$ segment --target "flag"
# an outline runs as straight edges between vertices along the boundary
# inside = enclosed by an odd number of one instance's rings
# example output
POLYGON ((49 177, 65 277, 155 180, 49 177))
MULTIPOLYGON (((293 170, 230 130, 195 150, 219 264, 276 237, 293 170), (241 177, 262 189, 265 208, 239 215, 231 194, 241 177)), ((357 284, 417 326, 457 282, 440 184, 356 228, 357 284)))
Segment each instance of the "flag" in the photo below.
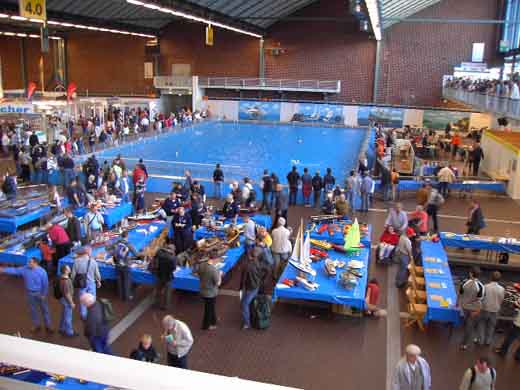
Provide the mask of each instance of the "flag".
POLYGON ((70 83, 69 84, 67 90, 67 99, 68 101, 72 100, 74 93, 76 92, 77 86, 74 82, 70 83))
POLYGON ((29 101, 32 97, 37 88, 37 87, 36 83, 31 81, 31 82, 28 83, 27 90, 27 98, 29 101))

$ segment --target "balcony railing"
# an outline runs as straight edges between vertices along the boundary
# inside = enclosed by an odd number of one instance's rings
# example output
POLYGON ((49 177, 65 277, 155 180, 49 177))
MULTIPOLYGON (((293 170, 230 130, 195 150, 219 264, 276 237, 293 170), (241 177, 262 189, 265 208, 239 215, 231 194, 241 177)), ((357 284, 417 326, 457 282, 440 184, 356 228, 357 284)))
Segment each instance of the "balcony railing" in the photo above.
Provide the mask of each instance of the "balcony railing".
POLYGON ((155 88, 160 89, 165 89, 186 90, 191 90, 193 85, 192 77, 171 76, 155 76, 154 79, 154 84, 155 88))
POLYGON ((246 78, 224 77, 199 77, 199 86, 202 88, 239 89, 246 90, 262 90, 285 91, 313 92, 330 93, 339 93, 341 90, 341 81, 337 80, 333 81, 309 80, 276 79, 266 78, 246 78))
POLYGON ((497 113, 517 119, 520 119, 520 100, 511 98, 485 94, 484 93, 465 91, 467 90, 444 87, 443 90, 443 96, 448 99, 453 100, 470 105, 484 111, 497 113))

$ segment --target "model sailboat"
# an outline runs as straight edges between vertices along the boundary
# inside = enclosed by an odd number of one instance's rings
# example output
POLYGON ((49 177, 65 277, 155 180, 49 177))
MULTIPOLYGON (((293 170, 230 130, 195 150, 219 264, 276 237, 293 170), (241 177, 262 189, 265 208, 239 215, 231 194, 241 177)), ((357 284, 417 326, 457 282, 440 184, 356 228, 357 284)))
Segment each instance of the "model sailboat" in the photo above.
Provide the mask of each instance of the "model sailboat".
POLYGON ((350 229, 348 231, 344 238, 345 243, 343 248, 347 251, 354 251, 358 250, 363 247, 360 241, 360 231, 359 224, 357 218, 356 218, 350 229))
POLYGON ((316 271, 311 267, 310 250, 310 238, 309 233, 307 233, 304 240, 303 223, 301 223, 298 232, 292 254, 290 258, 289 263, 300 271, 314 276, 316 275, 316 271))

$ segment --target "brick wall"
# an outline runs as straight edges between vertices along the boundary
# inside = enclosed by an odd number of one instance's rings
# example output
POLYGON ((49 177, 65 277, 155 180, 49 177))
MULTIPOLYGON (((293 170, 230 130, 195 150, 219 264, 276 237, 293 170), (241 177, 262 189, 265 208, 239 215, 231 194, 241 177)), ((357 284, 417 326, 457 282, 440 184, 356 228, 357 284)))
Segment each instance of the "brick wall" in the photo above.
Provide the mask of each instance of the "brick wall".
MULTIPOLYGON (((385 32, 379 101, 390 104, 431 105, 439 105, 442 92, 441 76, 453 73, 453 68, 463 62, 471 61, 472 43, 485 42, 485 61, 492 63, 496 61, 496 48, 497 30, 494 25, 460 24, 433 24, 399 23, 391 27, 385 32)), ((442 2, 418 13, 413 17, 424 18, 456 18, 479 19, 498 19, 498 0, 443 0, 442 2)))
POLYGON ((20 89, 24 88, 22 80, 22 76, 20 70, 20 59, 21 53, 20 44, 20 40, 21 39, 1 36, 0 39, 0 57, 2 65, 2 77, 4 90, 9 89, 20 89))

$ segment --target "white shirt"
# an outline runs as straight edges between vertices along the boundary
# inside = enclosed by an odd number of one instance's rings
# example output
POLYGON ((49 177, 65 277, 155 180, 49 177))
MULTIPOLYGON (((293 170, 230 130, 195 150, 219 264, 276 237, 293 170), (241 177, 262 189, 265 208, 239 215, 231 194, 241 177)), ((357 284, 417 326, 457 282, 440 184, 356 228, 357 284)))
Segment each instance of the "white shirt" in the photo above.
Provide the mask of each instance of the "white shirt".
POLYGON ((283 226, 275 228, 272 232, 272 244, 271 249, 273 253, 277 253, 282 254, 289 253, 292 251, 292 247, 291 243, 289 239, 290 235, 290 231, 283 226))
POLYGON ((482 310, 493 313, 499 313, 505 294, 505 289, 500 285, 496 282, 491 282, 485 285, 485 295, 482 301, 482 310))
POLYGON ((248 240, 254 241, 256 239, 256 235, 255 228, 256 227, 255 222, 251 219, 246 223, 244 233, 244 237, 248 240))
POLYGON ((183 322, 175 319, 175 327, 169 332, 173 337, 173 342, 166 342, 167 350, 170 354, 178 356, 179 358, 187 355, 191 348, 193 343, 193 337, 190 330, 187 325, 183 322))

